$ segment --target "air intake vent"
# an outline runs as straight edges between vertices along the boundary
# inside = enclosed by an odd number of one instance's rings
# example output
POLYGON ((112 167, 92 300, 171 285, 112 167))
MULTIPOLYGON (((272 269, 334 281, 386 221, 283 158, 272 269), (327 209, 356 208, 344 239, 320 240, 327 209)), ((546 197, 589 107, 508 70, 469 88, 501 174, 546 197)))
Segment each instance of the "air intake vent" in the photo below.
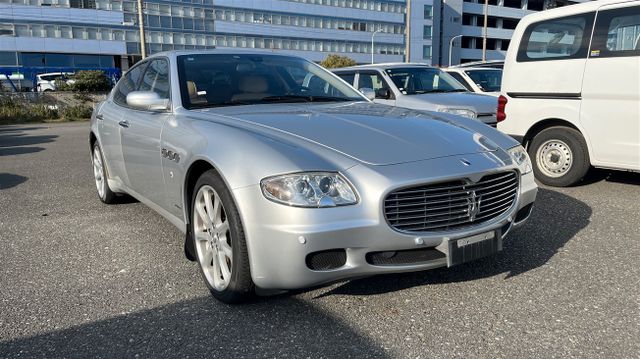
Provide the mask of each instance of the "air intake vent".
POLYGON ((346 251, 343 249, 332 249, 323 251, 315 252, 308 254, 306 258, 306 263, 308 268, 317 271, 329 270, 338 268, 343 266, 346 262, 346 251))
POLYGON ((422 185, 403 189, 390 193, 384 201, 384 208, 385 216, 390 226, 400 231, 411 232, 445 231, 454 230, 489 221, 501 215, 510 209, 516 200, 519 182, 517 172, 509 171, 485 176, 475 183, 471 183, 464 179, 434 184, 422 185))

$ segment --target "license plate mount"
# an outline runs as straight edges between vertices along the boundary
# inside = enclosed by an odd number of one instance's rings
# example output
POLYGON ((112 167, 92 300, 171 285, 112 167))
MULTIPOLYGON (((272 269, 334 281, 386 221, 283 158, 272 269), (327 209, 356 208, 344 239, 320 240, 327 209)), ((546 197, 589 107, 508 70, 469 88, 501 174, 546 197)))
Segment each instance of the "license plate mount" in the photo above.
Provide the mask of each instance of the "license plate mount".
POLYGON ((499 230, 494 231, 490 231, 467 237, 458 239, 450 239, 448 242, 448 249, 447 264, 449 267, 459 264, 465 263, 491 255, 502 250, 502 237, 499 230))

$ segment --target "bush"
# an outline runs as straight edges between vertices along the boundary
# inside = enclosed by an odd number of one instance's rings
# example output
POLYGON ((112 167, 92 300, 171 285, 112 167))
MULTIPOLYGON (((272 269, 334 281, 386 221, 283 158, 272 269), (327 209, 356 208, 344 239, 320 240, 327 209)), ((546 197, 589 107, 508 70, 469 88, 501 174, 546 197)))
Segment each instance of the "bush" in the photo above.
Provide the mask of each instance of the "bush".
POLYGON ((348 57, 334 54, 330 54, 319 64, 327 69, 354 66, 357 64, 356 61, 348 57))
POLYGON ((69 106, 62 109, 62 117, 66 120, 72 121, 91 118, 92 113, 93 111, 92 107, 82 104, 81 105, 69 106))
POLYGON ((109 91, 111 87, 110 81, 109 80, 102 71, 96 70, 83 70, 77 72, 72 78, 74 82, 68 83, 70 90, 78 92, 100 92, 109 91))
POLYGON ((41 104, 28 104, 16 102, 10 98, 0 98, 0 124, 31 122, 38 122, 57 119, 59 116, 57 109, 41 104))

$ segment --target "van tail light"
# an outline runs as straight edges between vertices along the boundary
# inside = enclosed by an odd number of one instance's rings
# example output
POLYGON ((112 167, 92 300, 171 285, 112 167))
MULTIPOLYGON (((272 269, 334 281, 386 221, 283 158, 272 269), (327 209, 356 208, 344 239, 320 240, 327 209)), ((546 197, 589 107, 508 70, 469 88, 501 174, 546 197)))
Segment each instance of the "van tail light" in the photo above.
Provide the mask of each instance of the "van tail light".
POLYGON ((507 116, 506 115, 505 111, 508 100, 505 96, 501 95, 500 95, 498 99, 498 103, 496 117, 497 122, 501 122, 505 120, 507 116))

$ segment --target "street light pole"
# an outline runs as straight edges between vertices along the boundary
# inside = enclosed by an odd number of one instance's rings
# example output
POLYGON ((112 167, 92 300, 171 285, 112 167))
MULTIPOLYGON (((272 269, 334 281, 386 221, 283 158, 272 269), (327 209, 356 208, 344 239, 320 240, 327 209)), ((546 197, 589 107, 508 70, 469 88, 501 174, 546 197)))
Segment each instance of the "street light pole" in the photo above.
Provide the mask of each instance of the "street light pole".
POLYGON ((371 36, 371 64, 375 63, 374 62, 374 37, 376 33, 384 31, 382 30, 384 29, 379 29, 375 31, 374 31, 371 36))
POLYGON ((464 35, 457 35, 453 37, 452 37, 450 41, 449 54, 449 66, 447 67, 451 67, 452 63, 452 51, 454 43, 454 40, 458 38, 460 38, 464 35))
POLYGON ((485 0, 484 5, 484 15, 483 36, 482 57, 482 62, 486 62, 487 41, 487 37, 488 17, 488 0, 485 0))
POLYGON ((406 30, 405 39, 405 46, 406 44, 405 53, 405 62, 409 63, 411 56, 411 18, 412 14, 411 5, 411 0, 406 0, 406 12, 405 16, 406 20, 405 32, 406 30))
POLYGON ((147 55, 146 49, 146 45, 145 41, 146 39, 144 22, 143 5, 143 0, 137 0, 138 10, 138 15, 139 31, 141 50, 141 55, 142 59, 145 59, 147 55))

